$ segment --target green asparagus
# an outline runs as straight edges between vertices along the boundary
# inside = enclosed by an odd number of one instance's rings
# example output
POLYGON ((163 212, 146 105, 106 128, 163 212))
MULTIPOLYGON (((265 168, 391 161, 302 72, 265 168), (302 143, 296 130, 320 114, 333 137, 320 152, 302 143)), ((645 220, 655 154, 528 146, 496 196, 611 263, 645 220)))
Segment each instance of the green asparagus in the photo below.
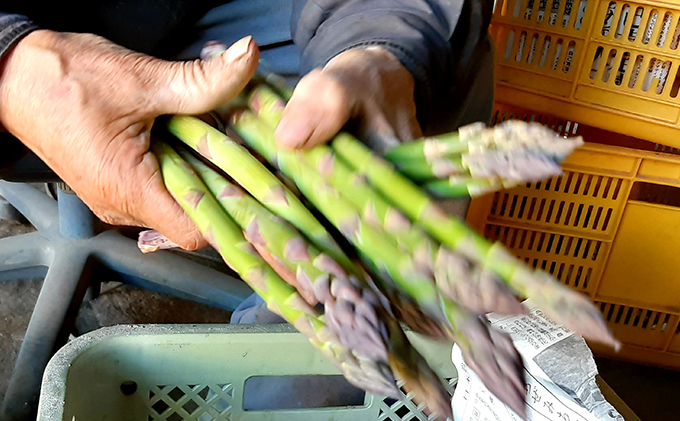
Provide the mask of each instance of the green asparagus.
MULTIPOLYGON (((387 162, 374 154, 364 145, 345 131, 333 138, 331 145, 336 155, 354 170, 366 176, 373 186, 413 221, 427 230, 439 241, 499 276, 514 291, 519 295, 532 298, 548 317, 587 338, 618 348, 620 344, 613 336, 601 314, 587 298, 561 284, 545 272, 531 269, 508 252, 501 243, 492 243, 477 233, 463 222, 447 215, 422 191, 399 173, 387 162)), ((260 116, 275 124, 280 119, 283 99, 258 106, 260 116)), ((483 125, 469 126, 471 139, 476 133, 483 131, 483 125)), ((515 130, 524 126, 510 125, 508 130, 515 130)), ((535 142, 542 142, 541 137, 536 135, 535 142)), ((567 144, 565 150, 573 147, 567 144)), ((515 139, 523 139, 519 134, 515 139)))
POLYGON ((414 263, 411 255, 403 253, 387 233, 364 222, 357 208, 348 203, 314 168, 306 163, 301 152, 280 150, 276 147, 274 139, 274 128, 262 122, 256 130, 240 130, 241 123, 258 121, 248 110, 233 114, 232 123, 236 130, 251 147, 267 158, 285 174, 291 177, 304 195, 363 253, 370 259, 416 301, 426 314, 442 322, 450 331, 450 337, 459 344, 464 354, 484 362, 485 371, 478 373, 493 389, 497 396, 519 413, 524 411, 524 401, 517 399, 523 389, 522 371, 506 372, 488 367, 517 367, 518 354, 505 348, 497 347, 488 338, 488 327, 475 316, 440 294, 431 275, 420 272, 414 263), (241 120, 244 115, 248 116, 247 120, 241 120))
POLYGON ((323 226, 300 201, 297 197, 293 194, 274 176, 244 148, 231 140, 225 135, 197 118, 185 116, 175 116, 170 119, 168 126, 169 131, 182 141, 222 169, 229 169, 233 178, 251 194, 273 212, 291 223, 302 232, 321 250, 346 267, 352 266, 345 254, 323 226))
POLYGON ((392 365, 405 383, 406 388, 415 392, 417 396, 436 412, 443 415, 449 414, 448 404, 449 396, 441 381, 418 352, 411 346, 396 320, 382 306, 379 298, 356 277, 347 275, 337 263, 311 246, 294 228, 279 219, 237 186, 228 182, 225 178, 193 157, 184 157, 196 170, 207 186, 225 210, 246 233, 246 238, 260 250, 268 250, 277 261, 294 273, 299 285, 324 305, 324 316, 326 324, 339 338, 342 345, 365 358, 383 365, 392 365))
MULTIPOLYGON (((510 308, 522 313, 523 307, 509 289, 493 283, 486 284, 495 299, 483 301, 467 299, 458 301, 461 296, 473 297, 479 287, 478 281, 472 277, 446 276, 448 267, 437 267, 436 256, 454 256, 454 252, 435 242, 418 227, 414 227, 401 211, 396 209, 381 195, 365 182, 365 177, 355 172, 342 160, 336 159, 331 148, 321 145, 308 150, 297 152, 298 159, 302 159, 312 165, 332 187, 336 188, 342 197, 363 212, 363 220, 376 228, 381 229, 388 235, 393 235, 405 251, 411 254, 421 273, 432 273, 441 292, 446 295, 455 290, 455 296, 447 296, 462 304, 471 311, 483 314, 489 312, 507 313, 510 308)), ((250 94, 249 103, 252 109, 267 119, 270 124, 267 128, 249 112, 240 113, 237 119, 232 119, 232 123, 239 133, 255 142, 270 136, 272 129, 279 121, 284 105, 280 97, 265 87, 258 87, 250 94)), ((268 151, 270 160, 276 160, 276 151, 272 148, 260 148, 268 151)), ((444 260, 439 258, 439 266, 443 265, 444 260)), ((458 260, 465 260, 459 256, 458 260)), ((481 269, 475 273, 482 273, 481 269)), ((465 274, 459 271, 458 275, 465 274)))
POLYGON ((162 176, 166 186, 173 196, 196 224, 205 238, 220 254, 228 265, 264 299, 271 310, 280 315, 299 330, 310 338, 310 342, 332 361, 352 383, 373 393, 391 396, 399 396, 391 371, 384 366, 365 359, 361 359, 351 353, 327 327, 315 310, 288 284, 273 271, 246 240, 237 224, 228 217, 214 197, 189 165, 170 146, 154 141, 152 148, 159 161, 162 176))

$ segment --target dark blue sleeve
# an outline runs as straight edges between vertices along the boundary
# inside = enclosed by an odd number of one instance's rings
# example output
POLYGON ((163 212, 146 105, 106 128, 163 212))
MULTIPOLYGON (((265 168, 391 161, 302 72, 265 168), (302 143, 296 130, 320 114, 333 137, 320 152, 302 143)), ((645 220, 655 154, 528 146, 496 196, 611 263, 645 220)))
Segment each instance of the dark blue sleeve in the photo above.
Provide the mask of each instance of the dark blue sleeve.
POLYGON ((16 14, 10 14, 0 11, 0 58, 15 44, 24 36, 37 28, 37 25, 28 18, 24 16, 16 14))
MULTIPOLYGON (((0 64, 4 56, 21 38, 38 27, 32 21, 25 16, 5 13, 0 10, 0 64)), ((15 162, 27 153, 28 149, 20 142, 8 133, 0 126, 0 143, 2 146, 2 152, 0 160, 0 170, 4 169, 15 162)))
POLYGON ((455 99, 449 96, 454 92, 461 94, 460 84, 470 83, 470 75, 481 45, 485 45, 493 4, 493 0, 294 0, 291 30, 294 42, 302 49, 301 72, 305 73, 314 68, 325 65, 332 57, 348 49, 370 45, 379 45, 394 54, 413 76, 416 84, 416 100, 419 121, 425 130, 436 125, 436 121, 447 118, 447 111, 442 111, 441 106, 450 109, 455 106, 455 99))

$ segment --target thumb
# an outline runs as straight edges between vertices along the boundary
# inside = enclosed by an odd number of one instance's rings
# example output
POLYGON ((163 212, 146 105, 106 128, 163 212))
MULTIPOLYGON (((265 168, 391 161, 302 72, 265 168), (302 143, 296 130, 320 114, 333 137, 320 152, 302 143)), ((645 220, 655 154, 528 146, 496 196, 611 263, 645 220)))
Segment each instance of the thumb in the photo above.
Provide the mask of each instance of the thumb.
POLYGON ((198 114, 207 112, 235 98, 244 88, 255 73, 259 58, 259 50, 252 37, 248 36, 236 42, 222 54, 211 60, 197 60, 186 62, 157 62, 160 69, 156 69, 155 106, 153 111, 158 114, 198 114))

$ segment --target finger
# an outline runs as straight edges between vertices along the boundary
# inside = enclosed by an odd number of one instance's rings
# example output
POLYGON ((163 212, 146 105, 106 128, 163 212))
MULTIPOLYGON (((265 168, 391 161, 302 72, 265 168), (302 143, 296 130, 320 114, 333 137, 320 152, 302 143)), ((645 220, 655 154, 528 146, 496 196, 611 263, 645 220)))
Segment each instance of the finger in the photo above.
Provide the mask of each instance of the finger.
POLYGON ((407 107, 399 108, 393 125, 397 137, 403 142, 411 141, 418 138, 422 137, 422 130, 416 116, 415 109, 412 110, 407 107))
POLYGON ((345 89, 340 82, 322 74, 318 71, 314 71, 301 80, 285 108, 275 133, 277 143, 283 148, 309 148, 329 140, 336 135, 349 119, 351 114, 352 104, 345 89))
POLYGON ((148 181, 147 188, 142 191, 143 197, 137 201, 145 207, 139 211, 145 226, 160 232, 176 245, 185 250, 192 251, 205 247, 207 243, 195 224, 171 195, 164 186, 157 162, 152 153, 148 152, 144 155, 142 165, 144 167, 152 169, 151 175, 148 181))
POLYGON ((259 57, 259 51, 255 43, 250 36, 237 41, 222 54, 210 60, 197 60, 190 62, 156 62, 157 70, 155 99, 153 111, 157 114, 197 114, 207 112, 235 98, 243 89, 255 73, 259 57))

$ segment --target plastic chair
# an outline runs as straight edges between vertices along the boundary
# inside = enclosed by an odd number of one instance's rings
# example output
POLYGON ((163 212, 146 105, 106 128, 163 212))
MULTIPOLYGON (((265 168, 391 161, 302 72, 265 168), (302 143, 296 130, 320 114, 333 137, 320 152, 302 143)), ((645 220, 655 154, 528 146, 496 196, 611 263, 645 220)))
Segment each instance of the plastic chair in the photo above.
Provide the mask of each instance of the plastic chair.
POLYGON ((35 232, 0 239, 0 282, 33 277, 44 277, 44 281, 19 353, 4 401, 0 409, 0 421, 35 419, 42 377, 47 363, 56 351, 66 343, 73 328, 79 310, 88 289, 93 297, 97 295, 101 279, 99 269, 107 269, 120 276, 124 282, 228 310, 232 310, 253 292, 246 284, 234 277, 192 259, 165 250, 144 255, 137 248, 136 241, 125 236, 116 229, 104 226, 78 197, 43 163, 34 154, 26 154, 15 166, 0 173, 0 199, 4 199, 4 215, 21 215, 36 228, 35 232), (26 183, 30 182, 57 183, 57 200, 26 183), (99 280, 91 277, 95 270, 99 280))

